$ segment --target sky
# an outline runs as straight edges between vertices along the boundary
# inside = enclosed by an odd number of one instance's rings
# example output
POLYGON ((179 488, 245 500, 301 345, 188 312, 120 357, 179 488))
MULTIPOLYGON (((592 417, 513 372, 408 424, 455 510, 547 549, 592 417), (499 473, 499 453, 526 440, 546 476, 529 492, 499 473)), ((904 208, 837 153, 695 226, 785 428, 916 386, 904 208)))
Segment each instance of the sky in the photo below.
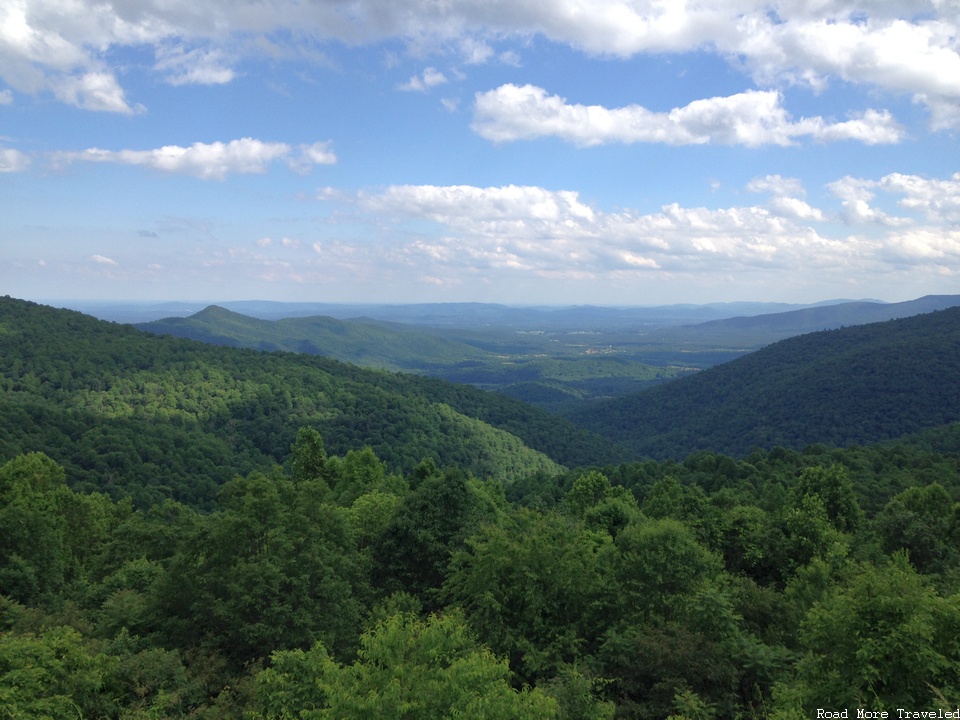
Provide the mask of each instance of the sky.
POLYGON ((749 300, 806 303, 839 298, 897 301, 960 292, 960 6, 959 0, 781 0, 5 0, 0 5, 0 294, 34 300, 413 302, 477 301, 527 305, 651 305, 749 300))

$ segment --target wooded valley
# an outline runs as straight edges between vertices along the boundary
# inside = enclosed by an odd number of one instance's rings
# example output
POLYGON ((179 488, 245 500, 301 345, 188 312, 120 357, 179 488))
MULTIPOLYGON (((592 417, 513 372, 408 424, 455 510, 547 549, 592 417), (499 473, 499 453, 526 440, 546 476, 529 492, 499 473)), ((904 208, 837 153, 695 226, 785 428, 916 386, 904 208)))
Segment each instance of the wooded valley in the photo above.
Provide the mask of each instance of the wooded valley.
POLYGON ((687 718, 811 718, 818 709, 956 711, 960 687, 960 309, 817 333, 780 342, 731 362, 561 416, 499 394, 434 378, 364 368, 309 354, 207 345, 4 297, 0 317, 0 718, 687 718))

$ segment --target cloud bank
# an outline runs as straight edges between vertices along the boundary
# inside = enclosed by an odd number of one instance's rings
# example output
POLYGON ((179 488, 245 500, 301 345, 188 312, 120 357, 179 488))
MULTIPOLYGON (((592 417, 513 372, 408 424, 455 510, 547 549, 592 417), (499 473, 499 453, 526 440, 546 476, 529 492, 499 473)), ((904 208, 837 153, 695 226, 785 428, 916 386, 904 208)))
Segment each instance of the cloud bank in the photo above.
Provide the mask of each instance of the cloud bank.
POLYGON ((903 137, 903 131, 888 113, 869 110, 846 122, 830 123, 819 117, 792 120, 782 105, 782 95, 776 91, 749 91, 730 96, 699 100, 667 112, 654 112, 638 105, 612 109, 573 104, 536 86, 508 84, 476 95, 473 129, 495 143, 555 136, 579 146, 591 146, 608 143, 663 143, 671 145, 720 144, 754 147, 771 144, 784 146, 796 144, 798 138, 806 137, 818 141, 856 140, 867 144, 896 143, 903 137))
POLYGON ((440 6, 430 0, 316 0, 310 3, 282 0, 260 3, 190 3, 162 0, 7 0, 0 8, 0 76, 12 89, 25 93, 50 92, 61 101, 87 109, 131 113, 140 108, 128 99, 109 60, 111 48, 153 46, 155 53, 154 71, 171 84, 229 82, 235 75, 234 64, 261 51, 254 39, 297 56, 304 47, 331 41, 357 44, 399 38, 423 48, 440 42, 457 46, 468 62, 484 62, 494 56, 493 44, 522 42, 536 35, 595 55, 626 58, 645 53, 711 52, 744 70, 761 86, 799 84, 818 89, 837 81, 859 84, 915 99, 929 110, 931 126, 937 129, 960 127, 960 10, 956 4, 926 0, 894 0, 866 5, 847 0, 813 3, 747 0, 707 0, 691 3, 609 0, 450 0, 440 6))
POLYGON ((324 202, 355 206, 362 216, 390 228, 389 237, 396 239, 385 247, 319 245, 331 263, 346 257, 383 267, 377 256, 389 257, 390 266, 427 267, 431 278, 448 278, 450 283, 507 270, 545 279, 612 280, 672 275, 704 278, 759 273, 783 277, 813 271, 827 276, 886 275, 906 268, 941 273, 960 265, 960 172, 947 180, 892 173, 877 180, 846 177, 829 185, 837 204, 821 208, 810 206, 800 181, 775 175, 753 179, 745 189, 767 197, 759 204, 720 208, 684 207, 675 202, 648 214, 630 210, 604 211, 586 204, 577 192, 513 185, 497 187, 412 185, 391 186, 375 193, 323 192, 319 198, 324 202), (901 211, 891 216, 871 204, 880 192, 901 211), (424 221, 434 228, 425 232, 424 221))

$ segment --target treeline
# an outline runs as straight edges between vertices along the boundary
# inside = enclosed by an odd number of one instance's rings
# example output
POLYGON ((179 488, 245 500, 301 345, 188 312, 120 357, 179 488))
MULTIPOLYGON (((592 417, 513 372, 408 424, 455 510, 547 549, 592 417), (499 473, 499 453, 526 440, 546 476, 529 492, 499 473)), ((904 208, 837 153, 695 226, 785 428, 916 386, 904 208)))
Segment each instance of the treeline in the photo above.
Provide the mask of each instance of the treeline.
POLYGON ((649 389, 634 396, 600 403, 568 414, 576 424, 628 446, 641 457, 681 459, 692 453, 705 450, 743 457, 756 448, 785 447, 800 449, 817 442, 834 446, 870 444, 960 420, 960 365, 955 361, 960 347, 960 307, 913 317, 810 334, 788 339, 700 373, 649 389))
MULTIPOLYGON (((63 468, 41 453, 19 455, 0 468, 0 717, 193 718, 778 718, 814 717, 816 708, 953 710, 960 693, 960 461, 956 453, 903 444, 856 449, 758 452, 743 460, 702 452, 681 463, 652 461, 533 477, 508 485, 426 461, 407 474, 391 473, 370 448, 328 456, 320 432, 301 428, 283 465, 234 477, 221 487, 211 513, 169 499, 149 507, 70 489, 63 468)), ((934 442, 956 443, 957 429, 934 442)))

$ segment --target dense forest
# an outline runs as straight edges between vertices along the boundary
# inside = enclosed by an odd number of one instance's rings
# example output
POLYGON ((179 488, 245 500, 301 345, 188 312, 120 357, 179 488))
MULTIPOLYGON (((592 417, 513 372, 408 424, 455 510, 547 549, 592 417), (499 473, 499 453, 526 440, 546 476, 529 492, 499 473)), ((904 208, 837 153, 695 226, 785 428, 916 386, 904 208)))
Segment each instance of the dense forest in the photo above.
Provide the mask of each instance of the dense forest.
POLYGON ((518 477, 531 471, 629 458, 628 452, 555 416, 506 397, 434 379, 366 369, 311 355, 223 348, 175 338, 150 336, 128 327, 9 298, 0 298, 0 403, 5 421, 0 425, 0 452, 5 457, 42 447, 85 489, 114 488, 148 504, 167 496, 201 506, 213 501, 217 487, 238 473, 267 469, 283 461, 299 427, 308 425, 322 432, 331 450, 339 454, 368 445, 393 471, 410 471, 426 457, 442 465, 455 464, 478 476, 518 477))
POLYGON ((637 455, 661 458, 680 458, 703 449, 740 456, 756 448, 779 446, 800 449, 813 442, 839 446, 877 442, 960 420, 960 308, 952 308, 908 318, 813 333, 784 340, 729 362, 631 396, 603 402, 571 412, 568 417, 577 424, 630 447, 637 455))
POLYGON ((637 332, 617 328, 603 332, 562 329, 550 331, 485 326, 462 328, 416 326, 358 318, 343 320, 325 316, 293 317, 270 321, 244 315, 213 305, 188 317, 171 317, 135 325, 142 331, 202 341, 209 344, 320 355, 365 367, 420 374, 494 391, 552 410, 594 398, 624 395, 690 373, 693 368, 668 362, 654 365, 634 357, 637 332))
POLYGON ((446 384, 351 368, 318 358, 202 346, 5 298, 0 304, 4 417, 0 451, 0 718, 497 718, 630 719, 811 718, 818 710, 955 712, 960 692, 960 425, 946 424, 881 444, 757 449, 741 455, 700 452, 665 460, 631 460, 593 436, 570 434, 511 403, 446 384), (504 407, 503 427, 528 420, 570 442, 566 468, 478 416, 504 407), (375 445, 366 434, 390 408, 397 431, 375 445), (477 466, 478 447, 510 462, 477 466), (421 428, 416 445, 406 427, 421 428))

